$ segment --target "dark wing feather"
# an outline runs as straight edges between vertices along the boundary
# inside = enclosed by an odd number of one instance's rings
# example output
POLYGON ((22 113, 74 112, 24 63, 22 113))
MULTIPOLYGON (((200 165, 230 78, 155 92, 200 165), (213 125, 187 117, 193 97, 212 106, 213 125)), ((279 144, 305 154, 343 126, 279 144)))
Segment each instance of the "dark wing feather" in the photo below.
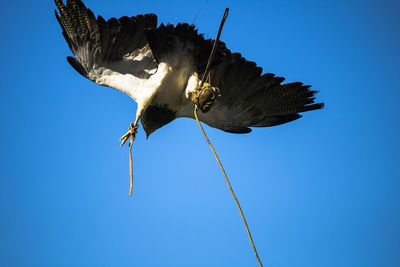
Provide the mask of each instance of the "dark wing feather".
MULTIPOLYGON (((214 68, 211 73, 211 85, 219 88, 221 95, 216 101, 208 113, 203 113, 199 112, 199 117, 201 121, 213 127, 221 129, 228 132, 239 133, 251 132, 248 127, 265 127, 278 125, 292 121, 301 117, 300 113, 312 110, 321 109, 324 103, 314 103, 315 95, 318 91, 310 90, 310 86, 298 82, 283 84, 284 78, 275 76, 274 74, 269 73, 261 75, 262 69, 253 62, 245 60, 239 53, 234 53, 224 58, 223 62, 214 68)), ((193 104, 189 107, 185 107, 182 115, 192 117, 190 111, 193 107, 193 104)))
MULTIPOLYGON (((151 29, 146 29, 146 34, 149 45, 158 63, 165 62, 174 67, 181 67, 190 64, 195 72, 201 73, 205 70, 209 56, 211 52, 214 40, 210 39, 204 39, 204 36, 198 32, 194 25, 190 25, 186 23, 180 23, 175 26, 171 24, 166 25, 162 24, 157 28, 151 29), (192 62, 186 62, 189 58, 192 62)), ((219 42, 215 57, 213 63, 214 66, 220 63, 222 58, 228 56, 230 53, 223 42, 219 42)))
POLYGON ((62 0, 54 0, 59 12, 55 12, 58 21, 62 28, 64 36, 68 44, 76 59, 69 57, 68 61, 79 73, 95 82, 100 74, 94 70, 108 69, 119 74, 124 74, 128 73, 141 78, 148 77, 148 71, 156 68, 157 64, 147 44, 145 33, 145 29, 150 28, 155 28, 157 25, 157 19, 156 15, 152 14, 139 15, 135 17, 121 17, 120 19, 112 18, 106 21, 100 16, 96 19, 91 10, 87 9, 81 0, 67 0, 66 5, 63 4, 62 0))

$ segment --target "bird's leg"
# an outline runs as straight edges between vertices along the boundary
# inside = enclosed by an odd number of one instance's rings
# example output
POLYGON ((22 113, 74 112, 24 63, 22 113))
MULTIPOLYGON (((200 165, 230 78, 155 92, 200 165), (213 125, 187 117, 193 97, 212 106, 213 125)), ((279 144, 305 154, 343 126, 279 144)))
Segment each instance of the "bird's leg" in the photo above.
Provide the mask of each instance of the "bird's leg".
POLYGON ((139 124, 139 120, 141 117, 142 113, 146 106, 139 103, 138 108, 136 114, 136 118, 135 122, 130 124, 130 126, 129 130, 126 134, 121 137, 122 142, 120 146, 122 147, 128 139, 130 139, 129 144, 129 165, 130 179, 130 183, 129 196, 132 196, 133 182, 133 167, 132 152, 132 148, 133 142, 135 139, 136 134, 139 127, 138 122, 139 124))
POLYGON ((203 85, 198 86, 192 94, 192 100, 195 105, 204 113, 208 112, 214 103, 216 99, 220 94, 219 88, 211 86, 210 81, 210 72, 207 78, 207 81, 203 83, 203 85))
POLYGON ((122 141, 120 146, 121 148, 130 137, 129 147, 131 147, 135 138, 137 131, 139 127, 138 123, 139 121, 139 117, 138 115, 134 123, 131 123, 130 126, 129 131, 120 138, 122 141))
POLYGON ((129 165, 130 179, 130 183, 129 196, 132 196, 133 182, 133 171, 132 152, 132 148, 133 142, 135 139, 135 138, 137 131, 138 127, 139 129, 138 123, 140 116, 137 116, 137 117, 134 123, 131 123, 130 126, 129 130, 126 134, 121 137, 122 142, 120 146, 121 147, 123 146, 128 139, 130 139, 129 144, 129 165))

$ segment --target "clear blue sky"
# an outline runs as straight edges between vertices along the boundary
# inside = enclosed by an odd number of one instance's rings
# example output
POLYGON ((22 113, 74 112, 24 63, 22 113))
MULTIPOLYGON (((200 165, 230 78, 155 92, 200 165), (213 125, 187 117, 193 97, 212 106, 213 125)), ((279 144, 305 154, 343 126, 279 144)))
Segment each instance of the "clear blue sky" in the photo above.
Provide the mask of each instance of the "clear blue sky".
MULTIPOLYGON (((0 111, 0 215, 0 266, 258 266, 239 214, 218 167, 195 122, 189 119, 177 120, 157 131, 147 141, 141 128, 134 145, 134 196, 129 199, 128 150, 119 148, 119 139, 134 118, 136 105, 129 97, 117 91, 97 85, 85 79, 69 66, 64 57, 71 55, 54 16, 55 4, 51 1, 3 1, 0 18, 1 48, 0 111)), ((325 110, 306 113, 302 119, 282 126, 258 129, 247 135, 235 135, 205 127, 223 162, 246 215, 264 266, 351 267, 379 266, 391 267, 400 266, 400 142, 399 109, 400 89, 400 1, 217 1, 209 0, 197 19, 197 27, 209 37, 214 37, 225 6, 232 9, 221 37, 232 51, 239 51, 248 59, 256 61, 265 71, 286 77, 288 81, 301 81, 320 91, 317 99, 326 103, 325 110)), ((85 0, 86 5, 106 18, 152 12, 157 14, 160 22, 191 22, 203 1, 105 1, 85 0)))

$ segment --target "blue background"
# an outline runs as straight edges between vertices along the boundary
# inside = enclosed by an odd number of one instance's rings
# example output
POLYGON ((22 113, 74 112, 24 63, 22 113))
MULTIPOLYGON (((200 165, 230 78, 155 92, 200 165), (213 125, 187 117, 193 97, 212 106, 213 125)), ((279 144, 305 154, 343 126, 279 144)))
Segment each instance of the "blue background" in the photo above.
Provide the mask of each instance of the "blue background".
MULTIPOLYGON (((70 53, 54 16, 55 4, 51 1, 2 1, 0 24, 1 41, 0 82, 0 147, 0 266, 258 266, 239 214, 218 167, 195 122, 190 119, 179 119, 157 131, 147 141, 141 128, 134 145, 134 196, 129 199, 128 149, 119 149, 119 139, 135 116, 136 103, 127 96, 115 90, 97 85, 81 77, 65 60, 70 53)), ((214 37, 225 6, 232 9, 221 37, 232 51, 240 51, 247 59, 254 60, 267 71, 286 77, 288 82, 301 81, 320 91, 317 98, 327 104, 325 110, 305 113, 304 118, 282 126, 258 129, 247 135, 233 135, 208 127, 207 132, 220 156, 243 208, 264 266, 400 266, 400 175, 399 164, 400 34, 400 1, 209 1, 197 18, 196 25, 209 38, 214 37)), ((157 14, 160 22, 191 22, 204 1, 105 1, 85 0, 86 6, 106 18, 152 12, 157 14)))

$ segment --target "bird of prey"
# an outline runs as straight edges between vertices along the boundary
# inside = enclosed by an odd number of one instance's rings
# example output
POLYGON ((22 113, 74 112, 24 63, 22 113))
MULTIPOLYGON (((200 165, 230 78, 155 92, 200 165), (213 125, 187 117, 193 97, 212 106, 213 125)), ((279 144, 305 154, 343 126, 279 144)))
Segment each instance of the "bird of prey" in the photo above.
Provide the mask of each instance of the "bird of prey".
POLYGON ((196 30, 194 25, 183 23, 172 25, 157 24, 157 15, 147 14, 130 17, 112 18, 105 22, 102 16, 95 17, 91 10, 85 7, 81 0, 67 0, 65 6, 62 0, 54 0, 59 12, 55 11, 56 17, 61 27, 64 36, 74 57, 67 57, 68 62, 81 75, 98 84, 116 89, 128 95, 138 103, 134 126, 137 127, 140 119, 147 136, 177 118, 182 117, 194 118, 193 110, 196 104, 201 111, 198 115, 200 121, 227 132, 240 134, 251 132, 251 127, 265 127, 278 125, 292 121, 301 117, 300 113, 323 108, 323 103, 314 103, 316 91, 310 89, 310 85, 304 85, 300 82, 282 84, 284 78, 268 73, 263 74, 262 69, 254 62, 245 60, 240 53, 232 53, 222 41, 218 43, 206 88, 194 97, 196 91, 199 87, 214 41, 206 38, 196 30))

